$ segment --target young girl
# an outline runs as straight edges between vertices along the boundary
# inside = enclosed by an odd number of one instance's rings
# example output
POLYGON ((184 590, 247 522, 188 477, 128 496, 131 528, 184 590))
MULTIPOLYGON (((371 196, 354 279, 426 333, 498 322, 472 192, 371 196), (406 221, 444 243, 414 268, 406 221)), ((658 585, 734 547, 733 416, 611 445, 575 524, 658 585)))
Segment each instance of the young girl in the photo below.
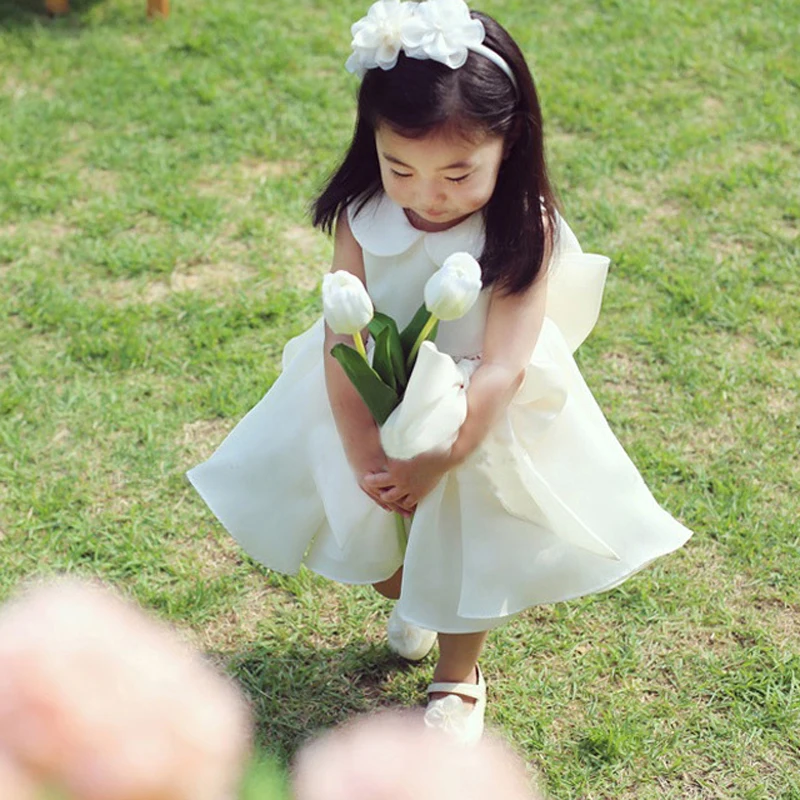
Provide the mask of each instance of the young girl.
POLYGON ((439 654, 424 721, 470 743, 481 737, 486 687, 477 663, 487 632, 532 605, 565 600, 614 587, 652 560, 681 546, 692 534, 659 507, 611 431, 571 357, 596 322, 608 260, 582 252, 576 238, 557 213, 545 166, 540 108, 531 74, 517 45, 498 23, 457 0, 430 0, 420 3, 379 0, 353 28, 353 52, 346 66, 362 78, 354 137, 346 156, 314 205, 314 224, 336 234, 332 270, 345 269, 362 279, 377 308, 405 326, 421 302, 426 281, 452 252, 467 251, 480 261, 484 287, 477 304, 461 319, 440 324, 436 346, 453 357, 477 362, 468 389, 468 415, 452 448, 405 461, 389 460, 382 450, 376 424, 329 350, 340 339, 320 322, 285 346, 282 376, 208 461, 189 472, 191 481, 228 530, 254 558, 275 569, 294 574, 302 564, 323 575, 346 583, 369 583, 397 602, 389 621, 389 646, 412 660, 424 657, 438 636, 439 654), (391 511, 410 517, 408 546, 402 553, 391 511))

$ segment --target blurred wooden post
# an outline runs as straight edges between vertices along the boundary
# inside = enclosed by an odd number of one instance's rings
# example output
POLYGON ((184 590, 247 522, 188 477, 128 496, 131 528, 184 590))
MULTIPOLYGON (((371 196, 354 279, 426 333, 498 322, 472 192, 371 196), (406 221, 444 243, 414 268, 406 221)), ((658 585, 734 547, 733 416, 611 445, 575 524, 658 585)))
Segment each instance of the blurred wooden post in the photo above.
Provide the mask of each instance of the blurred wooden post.
MULTIPOLYGON (((147 0, 147 13, 148 17, 152 17, 156 16, 167 17, 169 13, 169 0, 147 0)), ((69 0, 45 0, 45 7, 48 13, 52 15, 61 15, 69 13, 70 7, 69 0)))
POLYGON ((149 17, 158 16, 167 17, 169 13, 169 0, 148 0, 147 5, 147 13, 149 17))
POLYGON ((52 15, 61 15, 69 13, 69 0, 46 0, 45 7, 48 13, 52 15))

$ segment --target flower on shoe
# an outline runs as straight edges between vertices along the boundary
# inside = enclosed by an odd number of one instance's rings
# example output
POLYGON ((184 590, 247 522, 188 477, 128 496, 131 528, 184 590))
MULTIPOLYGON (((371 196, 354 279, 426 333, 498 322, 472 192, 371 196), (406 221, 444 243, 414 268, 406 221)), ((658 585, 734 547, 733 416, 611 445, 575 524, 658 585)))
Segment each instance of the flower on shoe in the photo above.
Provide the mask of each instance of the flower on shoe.
POLYGON ((459 730, 474 709, 455 694, 449 694, 431 702, 425 712, 424 721, 426 726, 447 732, 459 730))
POLYGON ((420 629, 415 626, 410 625, 396 615, 389 619, 388 634, 395 642, 406 650, 412 650, 418 647, 422 638, 420 629))
POLYGON ((325 275, 322 288, 324 318, 333 333, 353 335, 358 334, 373 318, 374 308, 371 300, 362 282, 354 275, 344 270, 340 270, 325 275))
POLYGON ((461 0, 427 0, 418 5, 413 16, 403 26, 403 37, 406 54, 410 57, 422 59, 429 58, 445 64, 452 69, 460 68, 467 60, 469 48, 482 43, 485 36, 485 30, 480 20, 472 19, 466 3, 461 0))
POLYGON ((457 252, 450 255, 444 262, 441 268, 431 276, 424 287, 424 298, 427 309, 436 318, 445 321, 457 319, 465 315, 476 301, 482 288, 481 269, 476 259, 466 252, 457 252))
POLYGON ((395 66, 400 51, 403 47, 403 31, 405 23, 411 18, 417 4, 398 0, 378 0, 370 8, 366 16, 354 23, 351 28, 353 52, 346 62, 346 69, 360 77, 369 69, 377 67, 387 70, 395 66))

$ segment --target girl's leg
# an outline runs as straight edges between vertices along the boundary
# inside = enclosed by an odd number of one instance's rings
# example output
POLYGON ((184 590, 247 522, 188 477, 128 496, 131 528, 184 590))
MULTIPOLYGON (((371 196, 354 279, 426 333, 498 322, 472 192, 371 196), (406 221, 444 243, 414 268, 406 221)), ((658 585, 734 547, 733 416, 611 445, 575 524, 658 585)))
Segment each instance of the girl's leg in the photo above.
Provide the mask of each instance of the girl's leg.
POLYGON ((390 599, 396 600, 400 597, 400 593, 402 581, 403 570, 402 565, 391 577, 384 581, 372 584, 374 589, 384 596, 390 599))
MULTIPOLYGON (((488 633, 484 631, 470 634, 438 634, 440 657, 434 672, 434 682, 477 683, 477 677, 476 666, 488 633)), ((445 695, 441 693, 433 693, 430 699, 436 699, 445 695)), ((463 699, 472 705, 476 701, 472 698, 464 697, 463 699)))

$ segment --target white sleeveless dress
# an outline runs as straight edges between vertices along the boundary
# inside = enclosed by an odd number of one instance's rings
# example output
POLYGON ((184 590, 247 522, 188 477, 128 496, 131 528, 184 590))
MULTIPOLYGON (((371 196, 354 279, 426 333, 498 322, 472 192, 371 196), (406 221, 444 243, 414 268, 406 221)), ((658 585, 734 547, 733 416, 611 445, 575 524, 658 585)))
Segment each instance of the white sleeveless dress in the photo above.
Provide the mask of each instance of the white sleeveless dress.
MULTIPOLYGON (((402 591, 397 610, 405 621, 440 632, 461 633, 491 629, 529 606, 560 601, 612 588, 656 558, 681 546, 692 534, 658 505, 609 427, 571 356, 596 324, 609 259, 583 252, 570 228, 560 219, 558 241, 550 266, 546 318, 521 387, 505 414, 463 465, 451 470, 419 505, 410 526, 406 553, 402 552, 392 515, 379 508, 359 489, 339 439, 327 397, 323 365, 323 320, 285 345, 282 374, 261 401, 241 421, 208 460, 188 472, 189 479, 225 527, 252 557, 275 570, 294 574, 303 564, 320 574, 345 583, 370 583, 386 579, 404 564, 402 591)), ((478 212, 445 232, 427 233, 413 228, 400 207, 380 195, 356 215, 350 210, 350 228, 363 250, 367 287, 376 307, 405 326, 422 301, 424 283, 452 252, 465 251, 480 259, 484 238, 482 215, 478 212)), ((456 359, 480 356, 491 289, 486 289, 465 318, 441 324, 435 345, 456 359)))

